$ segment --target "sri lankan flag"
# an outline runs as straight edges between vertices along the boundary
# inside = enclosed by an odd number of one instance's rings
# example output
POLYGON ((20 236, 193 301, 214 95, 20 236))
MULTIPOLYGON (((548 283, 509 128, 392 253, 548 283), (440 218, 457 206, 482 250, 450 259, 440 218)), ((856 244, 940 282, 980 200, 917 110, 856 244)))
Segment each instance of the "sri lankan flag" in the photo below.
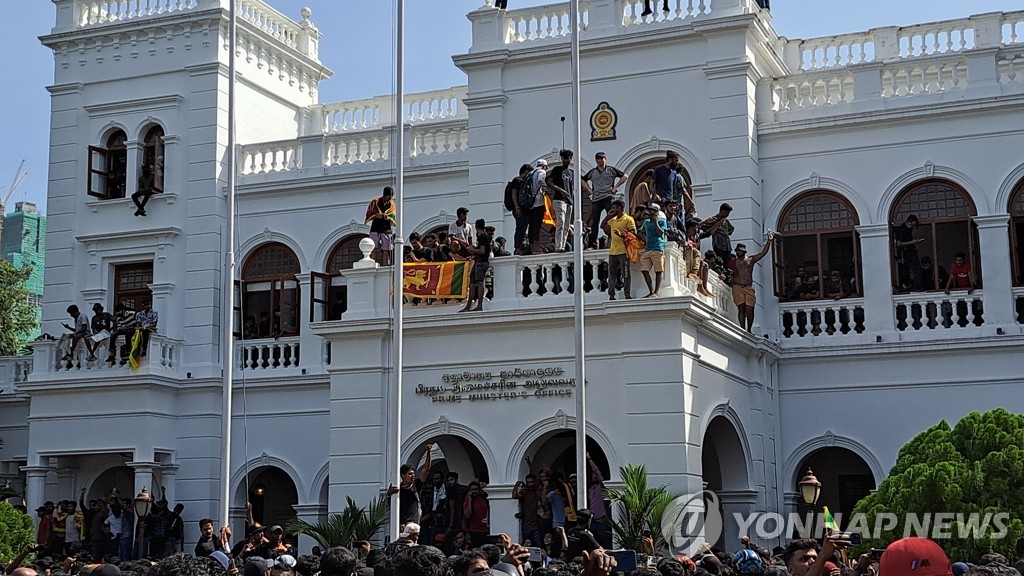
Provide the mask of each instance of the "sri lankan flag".
POLYGON ((467 298, 472 262, 468 261, 455 261, 453 262, 409 262, 403 263, 403 294, 408 297, 433 298, 467 298))
POLYGON ((143 335, 141 329, 136 329, 131 340, 131 347, 129 355, 129 364, 132 371, 137 371, 141 363, 143 335))

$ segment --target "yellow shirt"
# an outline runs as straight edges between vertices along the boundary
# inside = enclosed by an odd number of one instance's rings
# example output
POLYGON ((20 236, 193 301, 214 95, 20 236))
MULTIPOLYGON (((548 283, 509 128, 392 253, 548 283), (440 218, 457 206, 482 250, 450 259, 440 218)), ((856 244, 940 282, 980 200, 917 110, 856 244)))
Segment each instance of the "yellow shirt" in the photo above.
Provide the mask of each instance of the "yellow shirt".
POLYGON ((617 233, 631 231, 635 233, 636 227, 634 219, 628 215, 622 215, 608 220, 608 222, 611 232, 610 240, 609 255, 621 255, 626 253, 625 245, 623 240, 617 233))

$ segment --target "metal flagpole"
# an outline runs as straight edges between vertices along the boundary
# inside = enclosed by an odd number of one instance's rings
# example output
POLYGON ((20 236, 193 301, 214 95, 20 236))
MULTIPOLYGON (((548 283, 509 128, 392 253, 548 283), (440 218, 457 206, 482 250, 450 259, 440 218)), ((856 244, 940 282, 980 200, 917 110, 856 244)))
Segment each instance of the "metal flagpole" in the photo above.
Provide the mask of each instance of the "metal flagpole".
POLYGON ((230 0, 229 9, 228 100, 227 104, 228 126, 225 170, 228 208, 226 230, 225 274, 222 319, 223 332, 221 341, 223 364, 223 394, 219 516, 222 526, 229 525, 230 500, 231 453, 234 351, 234 315, 235 239, 236 197, 235 184, 236 167, 235 99, 236 62, 236 36, 237 28, 235 0, 230 0))
POLYGON ((580 170, 582 154, 581 122, 580 105, 579 0, 570 0, 569 20, 572 31, 570 44, 572 117, 572 140, 576 161, 573 180, 574 228, 573 247, 574 279, 575 354, 576 392, 576 437, 577 509, 586 508, 587 504, 586 480, 589 476, 586 460, 586 434, 585 347, 583 268, 583 252, 585 241, 583 234, 581 175, 580 170))
MULTIPOLYGON (((391 426, 393 434, 390 443, 392 451, 389 481, 400 481, 399 473, 402 462, 402 430, 403 332, 403 292, 402 271, 404 236, 404 55, 404 0, 396 0, 396 57, 395 132, 393 156, 396 160, 395 169, 395 196, 397 216, 392 263, 394 275, 393 284, 394 309, 392 331, 392 377, 393 419, 391 426)), ((396 495, 390 507, 392 537, 397 538, 399 531, 399 511, 398 500, 400 496, 396 495)))

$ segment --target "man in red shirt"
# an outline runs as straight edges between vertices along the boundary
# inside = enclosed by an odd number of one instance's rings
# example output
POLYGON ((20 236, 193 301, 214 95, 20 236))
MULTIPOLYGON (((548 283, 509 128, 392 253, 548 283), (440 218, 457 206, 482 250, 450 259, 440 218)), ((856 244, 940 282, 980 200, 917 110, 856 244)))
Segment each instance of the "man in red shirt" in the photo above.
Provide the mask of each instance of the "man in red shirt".
POLYGON ((945 287, 945 293, 950 295, 951 289, 966 289, 969 295, 973 292, 976 287, 971 263, 966 259, 966 255, 962 252, 957 252, 954 256, 954 262, 950 269, 949 278, 945 287))
POLYGON ((51 535, 51 521, 52 509, 48 509, 46 506, 42 506, 36 509, 39 519, 37 530, 37 535, 36 542, 47 550, 49 547, 49 542, 51 535))

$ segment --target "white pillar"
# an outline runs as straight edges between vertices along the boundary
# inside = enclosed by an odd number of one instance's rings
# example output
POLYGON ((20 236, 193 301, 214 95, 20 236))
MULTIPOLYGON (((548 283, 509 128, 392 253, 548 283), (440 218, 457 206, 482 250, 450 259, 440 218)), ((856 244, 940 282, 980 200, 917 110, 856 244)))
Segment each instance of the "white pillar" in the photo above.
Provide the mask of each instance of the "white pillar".
POLYGON ((20 469, 26 474, 26 492, 25 496, 27 508, 27 513, 32 517, 34 522, 38 521, 34 511, 45 502, 45 490, 47 474, 52 470, 47 466, 25 466, 20 469))
POLYGON ((861 281, 865 304, 865 325, 866 333, 880 335, 884 338, 895 330, 894 320, 889 228, 888 224, 857 226, 856 230, 860 236, 860 249, 861 281))
MULTIPOLYGON (((326 503, 313 503, 311 504, 297 504, 292 506, 299 520, 309 523, 315 523, 320 522, 326 519, 327 511, 327 507, 326 503)), ((307 554, 311 551, 312 547, 318 545, 315 540, 305 535, 300 535, 296 544, 296 552, 299 554, 307 554)))
POLYGON ((1013 325, 1015 313, 1011 271, 1012 265, 1009 243, 1009 224, 1010 218, 1007 213, 985 216, 977 216, 972 219, 978 227, 981 259, 981 276, 984 299, 984 310, 983 317, 986 325, 1013 325))
MULTIPOLYGON (((162 487, 166 493, 166 498, 171 508, 177 503, 175 495, 176 476, 179 466, 176 464, 164 464, 160 467, 162 487)), ((154 496, 158 498, 159 496, 154 496)))
POLYGON ((753 512, 757 502, 758 490, 720 490, 716 492, 722 505, 723 521, 723 532, 721 542, 726 549, 733 548, 740 538, 740 520, 746 517, 753 512))

